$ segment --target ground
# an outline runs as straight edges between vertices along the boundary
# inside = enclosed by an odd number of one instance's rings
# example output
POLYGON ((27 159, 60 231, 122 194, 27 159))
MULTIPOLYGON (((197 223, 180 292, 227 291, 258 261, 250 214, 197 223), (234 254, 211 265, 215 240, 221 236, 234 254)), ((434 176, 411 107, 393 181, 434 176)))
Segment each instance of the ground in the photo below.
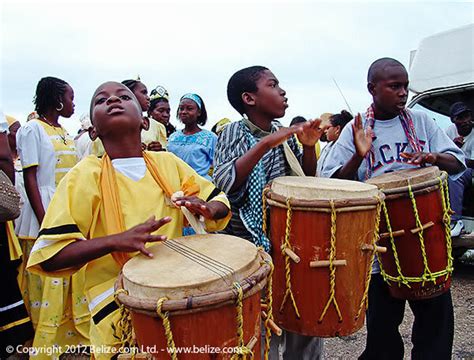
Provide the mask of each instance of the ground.
MULTIPOLYGON (((453 349, 453 359, 474 359, 474 263, 470 264, 464 263, 456 263, 451 289, 452 293, 455 317, 455 329, 453 349)), ((328 360, 335 359, 355 359, 361 354, 365 347, 366 333, 365 327, 358 332, 348 337, 326 339, 324 346, 324 359, 328 360)), ((405 344, 405 358, 409 360, 411 349, 411 326, 413 322, 413 316, 409 306, 406 306, 405 317, 400 329, 401 334, 405 344)))

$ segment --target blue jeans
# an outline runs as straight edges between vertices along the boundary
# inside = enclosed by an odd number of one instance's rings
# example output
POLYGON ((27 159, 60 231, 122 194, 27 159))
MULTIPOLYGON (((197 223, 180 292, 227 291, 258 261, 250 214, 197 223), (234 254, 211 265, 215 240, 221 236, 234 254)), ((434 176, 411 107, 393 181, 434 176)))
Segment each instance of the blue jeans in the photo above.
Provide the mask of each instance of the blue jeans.
POLYGON ((467 168, 464 172, 458 179, 454 181, 449 178, 448 179, 451 209, 456 213, 451 216, 452 220, 456 221, 462 218, 462 213, 463 197, 465 189, 466 189, 472 186, 473 176, 473 168, 467 168))

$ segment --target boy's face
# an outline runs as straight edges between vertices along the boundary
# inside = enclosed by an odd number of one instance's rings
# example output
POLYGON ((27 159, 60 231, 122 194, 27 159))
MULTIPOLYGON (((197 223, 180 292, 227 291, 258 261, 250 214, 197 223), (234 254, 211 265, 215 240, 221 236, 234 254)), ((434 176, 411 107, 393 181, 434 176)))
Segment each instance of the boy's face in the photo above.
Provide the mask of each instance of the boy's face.
POLYGON ((288 106, 288 100, 285 96, 286 92, 279 86, 279 82, 275 75, 269 70, 264 70, 261 74, 260 78, 256 81, 257 92, 251 94, 254 100, 254 105, 256 110, 267 115, 272 118, 279 118, 283 117, 288 106))
POLYGON ((397 116, 405 107, 408 95, 408 75, 404 67, 397 65, 391 65, 384 68, 380 73, 376 82, 368 84, 369 91, 372 95, 377 111, 393 117, 397 116))
POLYGON ((95 92, 91 102, 91 119, 95 130, 98 135, 102 136, 115 131, 127 131, 124 129, 136 128, 138 133, 142 123, 141 109, 137 100, 131 91, 125 86, 119 83, 113 82, 109 82, 100 86, 95 92))

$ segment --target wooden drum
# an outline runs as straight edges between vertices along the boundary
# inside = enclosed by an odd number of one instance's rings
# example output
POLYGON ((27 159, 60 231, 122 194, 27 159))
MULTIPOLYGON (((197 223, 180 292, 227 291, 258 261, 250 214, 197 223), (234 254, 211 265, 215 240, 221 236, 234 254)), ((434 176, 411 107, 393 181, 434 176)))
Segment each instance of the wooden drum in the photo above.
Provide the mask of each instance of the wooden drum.
POLYGON ((378 212, 383 195, 375 186, 353 181, 307 177, 282 177, 274 180, 265 196, 270 207, 270 235, 273 251, 273 259, 275 267, 273 278, 273 313, 276 323, 284 329, 303 335, 325 337, 345 336, 353 333, 363 326, 372 262, 376 248, 378 212))
POLYGON ((380 245, 388 247, 388 251, 380 256, 381 272, 388 284, 391 295, 399 299, 417 300, 435 297, 447 291, 450 287, 453 265, 451 251, 449 200, 447 185, 447 174, 439 171, 438 167, 429 167, 404 170, 385 174, 371 179, 367 182, 376 185, 386 194, 385 205, 382 209, 380 232, 381 231, 380 245))
POLYGON ((260 359, 261 290, 265 287, 271 267, 271 259, 266 253, 258 249, 250 242, 233 236, 208 234, 184 237, 159 243, 149 248, 155 257, 136 256, 126 263, 117 282, 117 301, 130 310, 132 322, 139 348, 143 351, 150 353, 157 359, 173 358, 166 349, 176 347, 178 359, 228 359, 237 352, 248 353, 252 351, 256 359, 260 359), (185 353, 185 348, 192 349, 190 353, 185 353))

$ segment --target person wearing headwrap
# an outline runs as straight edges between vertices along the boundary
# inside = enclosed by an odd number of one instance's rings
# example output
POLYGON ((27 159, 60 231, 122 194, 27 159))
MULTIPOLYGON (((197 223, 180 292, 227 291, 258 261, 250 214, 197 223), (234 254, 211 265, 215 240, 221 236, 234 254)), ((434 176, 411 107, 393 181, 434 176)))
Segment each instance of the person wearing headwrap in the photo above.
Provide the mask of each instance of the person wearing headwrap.
POLYGON ((177 131, 170 136, 168 143, 168 151, 172 152, 187 163, 200 175, 211 181, 209 171, 213 163, 215 149, 217 141, 217 136, 212 132, 201 128, 200 126, 205 126, 207 119, 207 113, 205 105, 201 97, 197 94, 189 93, 181 96, 179 107, 177 111, 177 116, 184 125, 184 129, 177 131))

